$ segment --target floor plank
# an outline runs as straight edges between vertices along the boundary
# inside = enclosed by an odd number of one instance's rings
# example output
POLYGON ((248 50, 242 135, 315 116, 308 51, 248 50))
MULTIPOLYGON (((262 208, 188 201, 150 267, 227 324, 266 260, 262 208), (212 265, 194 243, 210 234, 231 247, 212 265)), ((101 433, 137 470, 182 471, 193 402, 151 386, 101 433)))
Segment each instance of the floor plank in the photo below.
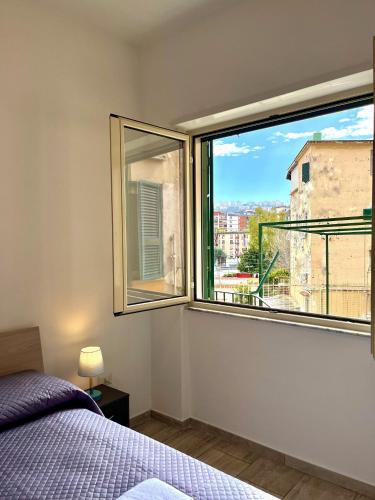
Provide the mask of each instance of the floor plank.
POLYGON ((134 427, 134 431, 135 430, 139 432, 150 437, 154 437, 163 430, 165 430, 168 426, 164 422, 154 419, 150 419, 134 427))
POLYGON ((192 429, 182 430, 168 438, 164 442, 168 445, 191 456, 196 458, 212 447, 218 438, 211 434, 196 430, 192 429))
POLYGON ((244 480, 261 488, 263 488, 276 495, 283 496, 287 494, 301 479, 303 477, 303 473, 285 465, 274 462, 272 460, 265 458, 258 458, 255 462, 247 467, 244 471, 239 474, 238 478, 244 480))
POLYGON ((135 430, 152 438, 161 442, 163 442, 181 432, 181 427, 177 425, 168 424, 159 420, 151 419, 134 427, 134 431, 135 430))
POLYGON ((293 488, 285 498, 285 500, 354 500, 356 496, 354 492, 340 487, 326 481, 310 476, 304 476, 300 482, 293 488))
POLYGON ((251 450, 249 446, 245 444, 231 440, 220 439, 215 447, 228 454, 238 459, 243 460, 249 464, 254 462, 258 457, 259 459, 259 455, 256 451, 251 450))
POLYGON ((184 429, 177 425, 164 422, 155 418, 150 418, 134 427, 135 430, 162 442, 229 474, 237 477, 280 498, 287 500, 371 500, 371 499, 312 476, 304 474, 275 460, 264 453, 252 450, 246 443, 239 442, 234 439, 227 439, 214 433, 190 428, 184 429))
POLYGON ((228 474, 233 476, 237 476, 241 472, 248 467, 248 463, 244 461, 227 454, 220 450, 216 448, 211 448, 198 457, 199 460, 220 470, 228 474))

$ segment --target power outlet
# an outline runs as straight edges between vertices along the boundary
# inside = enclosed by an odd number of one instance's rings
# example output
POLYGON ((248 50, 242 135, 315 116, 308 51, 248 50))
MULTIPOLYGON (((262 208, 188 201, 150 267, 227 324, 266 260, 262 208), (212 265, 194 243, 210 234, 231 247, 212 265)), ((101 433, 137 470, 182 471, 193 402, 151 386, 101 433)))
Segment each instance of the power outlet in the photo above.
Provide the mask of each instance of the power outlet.
POLYGON ((109 385, 113 384, 112 383, 112 373, 107 374, 104 378, 104 384, 109 385))

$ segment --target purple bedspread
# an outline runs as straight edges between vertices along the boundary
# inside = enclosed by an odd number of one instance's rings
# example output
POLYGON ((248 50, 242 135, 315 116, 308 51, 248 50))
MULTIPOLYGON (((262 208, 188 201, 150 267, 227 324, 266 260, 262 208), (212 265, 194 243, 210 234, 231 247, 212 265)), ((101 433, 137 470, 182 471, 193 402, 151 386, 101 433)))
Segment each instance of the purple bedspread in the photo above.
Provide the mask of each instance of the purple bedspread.
POLYGON ((0 430, 27 419, 41 415, 63 408, 72 407, 86 408, 101 415, 103 414, 93 399, 85 392, 73 384, 57 377, 47 375, 34 371, 23 371, 10 376, 0 377, 0 430))
POLYGON ((0 498, 16 500, 41 499, 45 500, 62 499, 115 499, 139 482, 152 477, 157 477, 196 499, 215 500, 238 500, 242 499, 259 500, 271 497, 252 487, 215 469, 147 437, 104 418, 93 401, 75 386, 55 378, 29 372, 0 378, 0 422, 3 427, 0 431, 0 498))

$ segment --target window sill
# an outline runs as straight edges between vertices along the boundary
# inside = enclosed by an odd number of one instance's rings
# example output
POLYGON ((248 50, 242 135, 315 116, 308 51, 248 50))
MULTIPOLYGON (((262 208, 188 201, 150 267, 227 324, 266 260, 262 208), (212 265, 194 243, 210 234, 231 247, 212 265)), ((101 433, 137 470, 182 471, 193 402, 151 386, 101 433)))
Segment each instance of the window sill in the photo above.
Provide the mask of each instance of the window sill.
POLYGON ((264 321, 281 325, 285 325, 293 327, 308 328, 335 334, 347 334, 366 338, 370 338, 371 334, 370 330, 371 326, 368 324, 357 323, 348 321, 342 321, 331 319, 319 318, 307 316, 299 316, 286 313, 271 311, 266 311, 254 309, 245 309, 234 306, 229 306, 205 302, 191 302, 186 308, 189 310, 198 312, 219 314, 233 317, 246 318, 259 321, 264 321))

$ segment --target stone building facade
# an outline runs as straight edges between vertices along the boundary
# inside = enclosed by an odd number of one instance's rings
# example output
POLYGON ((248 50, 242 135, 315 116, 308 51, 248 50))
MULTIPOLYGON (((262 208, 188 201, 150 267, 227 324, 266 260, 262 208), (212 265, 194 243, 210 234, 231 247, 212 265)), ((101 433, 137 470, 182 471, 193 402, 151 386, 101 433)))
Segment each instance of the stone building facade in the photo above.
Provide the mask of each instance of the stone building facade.
MULTIPOLYGON (((290 203, 290 219, 302 221, 306 219, 321 219, 362 215, 365 208, 371 207, 372 180, 372 141, 363 140, 359 141, 345 140, 347 141, 308 141, 300 151, 288 170, 287 177, 291 182, 290 203)), ((346 236, 331 236, 329 246, 330 315, 368 319, 370 308, 370 261, 371 239, 370 235, 350 235, 346 236)), ((308 312, 325 313, 325 282, 326 270, 324 237, 298 232, 290 231, 290 258, 291 294, 300 309, 308 312)))

